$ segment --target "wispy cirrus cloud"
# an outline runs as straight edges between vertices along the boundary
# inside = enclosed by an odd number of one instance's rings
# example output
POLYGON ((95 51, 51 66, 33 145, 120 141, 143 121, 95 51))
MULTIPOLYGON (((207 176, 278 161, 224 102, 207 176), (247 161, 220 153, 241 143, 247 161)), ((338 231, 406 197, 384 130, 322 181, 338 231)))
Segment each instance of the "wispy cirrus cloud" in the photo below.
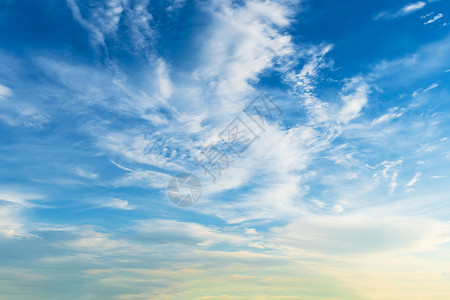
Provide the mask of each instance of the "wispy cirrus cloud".
POLYGON ((391 12, 393 11, 383 11, 377 14, 373 19, 376 20, 385 19, 390 20, 388 19, 393 19, 411 14, 424 8, 427 4, 428 3, 423 1, 419 1, 417 2, 411 3, 406 5, 397 11, 391 12))
MULTIPOLYGON (((70 49, 82 49, 71 56, 57 49, 29 50, 23 66, 9 57, 0 59, 0 105, 14 123, 1 124, 9 134, 2 135, 0 176, 8 183, 17 179, 48 194, 52 207, 40 207, 29 194, 16 192, 1 193, 0 248, 15 255, 4 255, 4 294, 10 299, 211 299, 242 298, 246 299, 321 298, 331 295, 340 299, 444 299, 448 292, 448 205, 445 180, 449 175, 447 85, 443 73, 450 67, 448 37, 403 54, 395 52, 395 57, 372 57, 370 65, 346 67, 342 55, 345 42, 334 45, 318 35, 308 43, 307 32, 298 32, 300 7, 290 1, 212 1, 206 7, 202 1, 171 1, 163 4, 149 1, 67 1, 74 23, 70 49), (259 92, 266 91, 284 112, 259 131, 256 140, 212 182, 195 160, 204 146, 220 144, 219 134, 259 92), (171 176, 183 171, 194 172, 202 181, 202 199, 192 208, 173 207, 164 193, 171 176), (28 126, 12 126, 39 114, 47 117, 39 132, 28 126), (28 118, 20 119, 20 112, 28 112, 28 118), (16 114, 10 113, 17 103, 16 114)), ((383 18, 406 16, 424 8, 428 2, 420 1, 388 13, 383 18)))
POLYGON ((37 194, 20 192, 2 189, 0 192, 0 235, 7 238, 30 238, 37 237, 31 232, 30 223, 29 225, 25 216, 24 211, 28 210, 36 206, 36 201, 42 200, 44 196, 37 194))
POLYGON ((12 96, 13 94, 10 88, 9 88, 5 86, 0 84, 0 100, 8 97, 12 96))
POLYGON ((405 113, 406 109, 402 108, 395 107, 391 108, 390 108, 387 113, 377 118, 372 121, 372 125, 376 125, 389 122, 400 117, 405 113))
POLYGON ((432 18, 425 22, 424 25, 430 24, 435 22, 442 18, 445 15, 441 14, 438 14, 436 15, 432 18))
POLYGON ((113 198, 112 200, 106 201, 99 206, 101 207, 112 208, 124 210, 131 210, 135 208, 131 205, 129 203, 127 200, 125 200, 117 198, 113 198))

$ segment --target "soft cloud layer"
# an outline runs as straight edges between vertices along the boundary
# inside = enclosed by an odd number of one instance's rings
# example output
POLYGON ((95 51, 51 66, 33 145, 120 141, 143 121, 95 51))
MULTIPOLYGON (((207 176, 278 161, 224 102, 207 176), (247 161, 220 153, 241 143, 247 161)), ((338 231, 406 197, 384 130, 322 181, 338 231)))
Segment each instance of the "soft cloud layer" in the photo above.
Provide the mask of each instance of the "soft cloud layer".
POLYGON ((51 2, 43 11, 34 6, 42 26, 12 3, 4 5, 6 13, 0 16, 2 32, 25 27, 16 20, 28 20, 31 25, 9 38, 6 33, 0 56, 0 116, 1 138, 0 236, 2 287, 0 298, 11 299, 335 299, 444 299, 448 296, 450 227, 447 179, 450 175, 448 81, 450 37, 436 26, 422 26, 440 15, 430 14, 417 26, 413 13, 441 3, 419 1, 379 14, 375 19, 395 19, 406 24, 392 31, 391 22, 373 22, 371 17, 379 12, 362 10, 357 19, 349 4, 339 9, 345 17, 338 16, 331 2, 317 10, 313 4, 287 1, 196 1, 89 1, 69 0, 63 5, 51 2), (202 197, 193 207, 185 208, 173 206, 166 194, 167 183, 179 172, 191 172, 202 181, 202 197), (252 143, 238 155, 223 142, 236 119, 252 130, 252 143), (243 110, 263 91, 270 98, 271 114, 262 119, 243 110), (214 181, 200 164, 217 153, 211 149, 221 149, 220 169, 215 160, 214 181), (380 41, 368 44, 355 28, 380 41), (327 19, 337 26, 331 32, 327 19))

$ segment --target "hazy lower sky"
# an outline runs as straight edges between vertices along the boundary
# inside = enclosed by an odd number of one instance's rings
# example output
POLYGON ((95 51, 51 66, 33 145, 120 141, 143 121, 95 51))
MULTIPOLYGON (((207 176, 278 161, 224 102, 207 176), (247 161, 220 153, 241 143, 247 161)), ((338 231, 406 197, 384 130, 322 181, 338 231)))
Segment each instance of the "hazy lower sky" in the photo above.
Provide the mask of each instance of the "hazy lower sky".
POLYGON ((0 300, 167 299, 238 299, 445 300, 450 298, 450 1, 272 0, 72 0, 62 1, 2 0, 0 4, 0 300))

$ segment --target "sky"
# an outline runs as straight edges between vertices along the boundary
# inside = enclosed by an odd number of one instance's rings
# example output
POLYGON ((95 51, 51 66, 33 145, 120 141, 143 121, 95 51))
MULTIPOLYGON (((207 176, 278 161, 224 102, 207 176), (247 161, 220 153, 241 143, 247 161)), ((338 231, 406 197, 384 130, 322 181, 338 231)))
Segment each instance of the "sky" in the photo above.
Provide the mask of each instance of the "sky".
POLYGON ((295 0, 73 0, 59 1, 1 0, 0 5, 0 299, 79 299, 300 299, 305 300, 336 299, 448 299, 450 292, 450 16, 448 0, 409 1, 295 0), (177 197, 195 192, 188 202, 178 202, 177 197), (181 185, 186 177, 188 173, 190 185, 181 185))

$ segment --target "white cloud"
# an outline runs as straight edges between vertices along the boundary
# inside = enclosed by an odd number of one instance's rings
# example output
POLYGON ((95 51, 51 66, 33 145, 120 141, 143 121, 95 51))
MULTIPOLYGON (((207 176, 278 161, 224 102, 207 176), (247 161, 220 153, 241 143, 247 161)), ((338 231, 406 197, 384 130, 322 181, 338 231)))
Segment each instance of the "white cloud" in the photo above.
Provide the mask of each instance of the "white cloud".
POLYGON ((103 149, 110 151, 112 154, 119 155, 123 158, 132 162, 137 162, 172 170, 183 170, 183 168, 173 162, 176 159, 171 159, 172 156, 178 154, 167 147, 181 146, 178 144, 172 144, 173 139, 165 140, 161 140, 160 136, 146 135, 131 131, 130 133, 111 132, 102 137, 98 145, 103 149))
MULTIPOLYGON (((126 24, 125 28, 128 32, 127 46, 132 45, 133 49, 150 53, 150 49, 146 49, 152 44, 152 39, 154 32, 149 23, 153 18, 147 9, 149 2, 148 0, 133 1, 133 2, 117 0, 108 0, 104 2, 96 1, 89 1, 88 5, 78 5, 77 0, 66 0, 69 7, 75 20, 89 32, 94 45, 100 45, 107 49, 107 39, 112 39, 117 43, 122 42, 117 34, 118 29, 121 22, 126 24)), ((128 50, 128 47, 123 48, 128 50)), ((110 60, 109 63, 114 63, 110 60)))
POLYGON ((167 186, 171 179, 170 175, 150 170, 137 169, 133 169, 124 167, 113 161, 116 166, 127 172, 125 175, 113 181, 113 186, 135 186, 148 187, 159 188, 159 189, 167 187, 167 186))
MULTIPOLYGON (((33 128, 40 131, 43 127, 51 121, 51 117, 46 113, 39 111, 34 105, 24 102, 26 101, 0 101, 0 120, 1 120, 10 126, 21 126, 33 128)), ((0 99, 1 100, 1 94, 0 99)))
MULTIPOLYGON (((394 216, 384 216, 364 214, 337 214, 339 215, 319 216, 315 215, 299 218, 286 226, 272 229, 275 235, 272 240, 280 247, 284 248, 289 245, 298 249, 308 249, 317 254, 331 254, 336 257, 361 253, 375 253, 379 255, 383 253, 410 253, 434 250, 438 245, 448 242, 450 238, 447 224, 443 222, 419 217, 413 218, 394 216)), ((341 212, 339 207, 338 212, 341 212)))
POLYGON ((255 228, 245 228, 245 233, 251 235, 256 235, 257 233, 255 228))
POLYGON ((73 16, 76 21, 80 23, 83 27, 89 31, 95 44, 100 44, 104 46, 105 46, 104 35, 99 28, 85 19, 83 17, 79 7, 76 2, 76 0, 67 0, 67 3, 69 7, 72 11, 73 16))
POLYGON ((342 205, 340 204, 336 204, 334 205, 332 210, 337 213, 340 213, 344 212, 344 209, 342 205))
POLYGON ((237 246, 245 245, 254 238, 237 233, 222 230, 216 227, 209 227, 201 224, 190 222, 182 222, 173 220, 157 219, 153 219, 151 220, 147 220, 139 221, 139 225, 136 229, 141 233, 158 243, 167 244, 180 244, 206 246, 210 246, 214 244, 225 243, 237 246))
POLYGON ((42 195, 30 193, 16 192, 12 191, 0 191, 0 200, 19 205, 23 207, 27 207, 29 208, 35 206, 35 205, 32 200, 38 200, 43 198, 42 195))
POLYGON ((443 14, 439 14, 435 16, 423 24, 425 25, 430 24, 435 22, 443 17, 443 14))
POLYGON ((368 84, 377 80, 378 84, 382 83, 385 88, 394 86, 409 89, 411 82, 417 80, 429 80, 430 76, 440 74, 448 68, 443 62, 447 62, 450 55, 450 37, 446 36, 441 40, 424 45, 417 50, 402 57, 391 60, 384 60, 374 66, 371 71, 366 77, 368 84), (424 65, 428 66, 425 68, 421 67, 424 65))
POLYGON ((5 86, 0 84, 0 100, 7 98, 11 96, 12 96, 13 93, 12 92, 9 88, 5 86))
POLYGON ((44 197, 40 196, 42 195, 4 190, 0 192, 0 235, 9 238, 26 238, 35 237, 35 235, 30 232, 27 220, 23 215, 24 209, 29 209, 37 205, 33 202, 36 200, 40 200, 44 197))
POLYGON ((402 116, 404 114, 405 110, 406 109, 399 109, 398 107, 394 107, 394 108, 389 109, 389 112, 385 114, 380 117, 373 120, 372 122, 372 126, 375 125, 382 124, 380 123, 385 123, 398 118, 402 116))
POLYGON ((95 255, 98 253, 104 253, 109 250, 118 249, 127 245, 127 243, 124 243, 119 240, 112 239, 109 234, 97 231, 93 228, 88 227, 86 228, 82 228, 82 230, 77 230, 77 235, 75 238, 63 243, 63 246, 69 247, 72 251, 75 250, 81 252, 86 252, 90 255, 95 255))
POLYGON ((378 166, 376 167, 384 167, 379 171, 375 171, 373 177, 374 178, 376 183, 388 182, 387 183, 391 192, 395 191, 395 190, 398 185, 397 179, 398 177, 399 169, 403 163, 403 159, 398 159, 400 160, 392 161, 385 161, 378 166))
MULTIPOLYGON (((253 84, 266 69, 274 67, 280 60, 296 55, 289 35, 284 32, 290 23, 296 9, 292 3, 282 3, 275 1, 248 1, 242 5, 229 5, 225 2, 218 1, 202 8, 211 18, 211 25, 198 40, 200 47, 200 65, 194 69, 194 76, 181 83, 171 81, 168 64, 162 59, 155 59, 154 80, 157 93, 149 92, 145 95, 159 94, 162 98, 170 98, 170 105, 164 106, 177 119, 169 123, 165 115, 151 112, 157 111, 153 96, 142 96, 142 103, 136 100, 138 93, 133 93, 123 80, 115 79, 114 83, 133 99, 125 104, 119 102, 122 108, 139 110, 140 117, 151 121, 154 126, 161 126, 153 135, 146 135, 137 130, 118 132, 92 130, 94 135, 99 136, 99 147, 127 162, 136 162, 171 170, 184 170, 190 155, 199 145, 189 138, 194 134, 199 134, 202 140, 208 139, 211 133, 205 131, 215 125, 220 126, 229 121, 229 117, 243 109, 245 97, 253 91, 253 84)), ((135 5, 127 2, 122 2, 123 9, 117 17, 113 11, 110 15, 93 4, 90 10, 81 10, 74 0, 68 2, 76 19, 104 44, 107 38, 115 38, 114 33, 121 22, 134 22, 128 26, 130 31, 139 29, 137 19, 149 25, 151 16, 139 17, 146 12, 148 2, 142 1, 135 5), (106 15, 96 20, 91 17, 102 12, 106 15)), ((211 188, 205 187, 205 192, 211 195, 242 186, 255 176, 260 168, 257 162, 250 159, 241 167, 237 166, 222 178, 223 184, 211 188)), ((113 185, 147 185, 160 188, 167 186, 167 179, 165 174, 147 170, 127 168, 125 176, 114 181, 113 185)), ((280 180, 269 194, 271 198, 276 196, 277 190, 284 190, 287 204, 296 193, 297 176, 289 174, 286 179, 287 184, 280 180)), ((279 158, 274 160, 274 165, 279 164, 283 174, 292 167, 285 167, 286 161, 292 160, 287 153, 280 152, 279 158)), ((294 133, 285 134, 282 129, 278 128, 273 131, 274 137, 288 140, 294 133)), ((290 146, 289 151, 294 153, 297 146, 290 146)), ((151 30, 148 26, 145 37, 149 37, 151 30)), ((279 209, 287 210, 279 203, 279 209)), ((265 190, 261 188, 260 192, 263 196, 265 190)), ((264 154, 258 153, 258 157, 264 154)), ((310 72, 314 71, 312 66, 310 72)))
POLYGON ((106 207, 124 210, 133 210, 134 208, 133 206, 129 205, 128 201, 117 198, 113 198, 101 204, 100 207, 106 207))
POLYGON ((434 14, 434 12, 431 12, 425 15, 423 15, 419 18, 424 19, 434 14))
POLYGON ((168 3, 168 5, 166 9, 169 12, 175 11, 185 6, 186 0, 169 0, 168 3))
MULTIPOLYGON (((139 130, 131 130, 124 132, 101 132, 99 146, 128 162, 137 162, 172 170, 182 170, 187 165, 183 162, 189 158, 179 154, 185 150, 188 154, 200 144, 189 140, 193 134, 199 134, 202 141, 207 139, 213 134, 205 132, 205 122, 214 125, 226 123, 232 114, 241 110, 245 102, 241 100, 253 90, 252 85, 265 70, 274 66, 279 58, 302 57, 305 61, 300 71, 293 71, 287 76, 297 93, 305 95, 302 99, 310 117, 305 124, 291 130, 273 126, 261 137, 238 163, 225 171, 220 183, 213 186, 205 186, 204 191, 208 207, 198 208, 205 213, 218 215, 229 222, 240 222, 253 219, 278 218, 285 216, 295 216, 301 210, 297 207, 302 198, 302 177, 299 173, 305 169, 313 155, 330 146, 331 141, 353 120, 359 117, 363 108, 367 105, 370 86, 366 78, 355 77, 348 80, 341 92, 342 104, 336 105, 318 99, 314 92, 315 80, 319 80, 320 69, 331 65, 324 57, 332 49, 332 45, 321 45, 296 53, 289 36, 283 33, 284 28, 289 25, 291 14, 288 6, 272 2, 249 1, 245 4, 228 7, 224 5, 211 9, 212 28, 204 33, 200 53, 204 59, 199 67, 195 69, 195 78, 180 85, 171 81, 166 63, 158 59, 155 70, 159 93, 166 98, 170 97, 170 107, 180 124, 159 114, 140 116, 158 126, 165 125, 155 130, 155 134, 145 135, 139 130), (255 188, 234 199, 237 203, 219 203, 216 196, 223 192, 244 187, 251 182, 255 188), (189 105, 185 105, 186 101, 185 91, 189 92, 189 105), (175 132, 184 136, 185 140, 175 138, 175 132), (260 161, 269 161, 268 165, 260 166, 260 161), (322 124, 323 128, 309 127, 313 125, 322 124), (183 104, 177 103, 177 97, 183 100, 183 104), (184 109, 192 103, 193 108, 184 109), (174 137, 166 140, 164 136, 174 137)), ((167 186, 167 175, 153 171, 126 167, 126 175, 115 181, 114 185, 146 185, 161 188, 167 186)), ((403 110, 393 110, 373 121, 373 125, 400 117, 403 110)), ((378 176, 389 182, 392 191, 397 186, 397 171, 382 173, 378 176)), ((417 5, 403 8, 406 14, 418 9, 417 5)), ((353 172, 354 179, 359 172, 353 172)), ((148 102, 153 100, 148 96, 148 102)))
POLYGON ((312 199, 311 202, 315 204, 318 208, 324 208, 326 204, 324 202, 317 199, 312 199))
MULTIPOLYGON (((434 250, 448 241, 448 227, 441 222, 419 217, 388 216, 383 207, 380 214, 361 213, 351 213, 370 202, 370 195, 378 201, 392 201, 388 194, 371 194, 371 179, 364 178, 364 172, 373 172, 357 149, 359 139, 351 139, 350 145, 338 147, 333 139, 348 128, 357 129, 364 125, 349 123, 360 116, 367 103, 372 82, 361 77, 350 78, 341 93, 342 103, 321 101, 315 93, 315 80, 320 80, 320 69, 329 65, 324 57, 332 48, 327 44, 303 53, 305 60, 300 71, 292 71, 290 79, 296 93, 307 92, 300 100, 309 114, 302 125, 289 129, 272 123, 245 154, 213 185, 205 186, 206 204, 195 207, 196 212, 220 217, 229 223, 247 222, 245 230, 240 226, 219 227, 171 220, 145 220, 124 235, 133 243, 115 238, 112 234, 91 228, 73 232, 73 238, 58 245, 75 254, 66 261, 80 263, 82 269, 87 263, 103 266, 105 261, 112 269, 93 270, 82 274, 83 279, 96 273, 98 281, 88 279, 90 286, 106 286, 109 294, 103 298, 113 297, 109 285, 131 289, 131 283, 158 284, 164 279, 164 288, 147 292, 138 288, 140 294, 117 296, 138 298, 165 297, 173 280, 176 288, 184 288, 179 282, 189 282, 194 274, 202 274, 215 280, 222 278, 206 267, 220 264, 220 271, 239 270, 245 273, 253 271, 235 268, 236 264, 245 267, 254 264, 254 270, 261 271, 260 265, 266 266, 269 274, 256 278, 264 284, 278 282, 281 290, 287 281, 299 286, 297 278, 284 273, 289 280, 282 280, 273 273, 276 268, 301 274, 299 266, 306 266, 318 274, 337 270, 342 274, 352 271, 359 276, 366 274, 358 263, 379 264, 387 256, 406 253, 415 266, 428 266, 427 260, 410 253, 434 250), (324 191, 311 201, 320 208, 328 207, 326 216, 315 216, 305 209, 304 196, 308 191, 308 167, 325 158, 325 170, 317 169, 316 177, 324 179, 324 191), (336 191, 328 187, 343 178, 351 190, 345 198, 338 194, 338 204, 332 199, 336 191), (265 231, 270 220, 286 222, 287 226, 265 231), (257 248, 252 251, 229 251, 246 247, 257 248), (188 263, 193 270, 183 270, 182 261, 188 263), (180 280, 180 274, 188 274, 188 281, 180 280), (256 231, 257 218, 264 226, 256 231), (215 247, 212 251, 201 251, 206 247, 215 247), (147 266, 154 262, 160 270, 147 266), (230 192, 223 201, 222 192, 230 192), (332 163, 339 164, 336 173, 332 163)), ((211 31, 226 37, 210 35, 204 42, 205 53, 211 53, 210 61, 196 69, 199 80, 179 91, 164 61, 157 60, 156 74, 157 92, 170 100, 176 120, 145 112, 153 108, 153 99, 142 92, 141 102, 135 101, 140 92, 132 93, 130 87, 123 85, 123 93, 131 98, 114 102, 119 108, 139 111, 138 117, 153 121, 151 128, 117 129, 110 119, 104 120, 105 128, 92 127, 100 148, 115 160, 124 162, 114 164, 125 174, 111 183, 116 186, 132 185, 164 188, 169 180, 168 174, 134 167, 139 163, 171 170, 182 170, 189 153, 198 146, 193 137, 208 141, 212 134, 203 123, 214 119, 217 123, 227 123, 232 114, 240 109, 240 102, 263 71, 274 66, 274 59, 291 56, 291 44, 282 32, 290 23, 289 7, 273 2, 250 1, 246 4, 212 9, 214 27, 211 31), (196 108, 186 112, 172 100, 186 91, 192 91, 192 101, 204 104, 217 100, 216 111, 208 111, 208 105, 195 116, 196 108), (228 92, 224 87, 236 87, 241 93, 228 92), (209 52, 207 47, 216 43, 218 47, 209 52), (277 48, 277 41, 287 48, 277 48)), ((0 227, 7 236, 27 236, 29 231, 26 225, 13 210, 1 210, 0 227)), ((392 192, 396 187, 402 160, 384 162, 374 168, 376 182, 388 184, 392 192)), ((83 70, 79 72, 71 68, 62 79, 77 75, 68 86, 78 91, 98 73, 83 70), (84 75, 89 79, 74 84, 84 75)), ((382 271, 374 275, 374 280, 395 295, 360 297, 386 299, 414 299, 398 296, 382 271)), ((128 201, 118 198, 108 198, 98 205, 129 211, 134 208, 128 201)), ((378 124, 400 117, 404 110, 395 107, 371 123, 378 124)), ((33 205, 28 198, 8 195, 8 205, 33 205)), ((143 6, 133 8, 142 26, 150 21, 143 6)), ((76 172, 81 176, 94 179, 98 175, 84 166, 76 172)), ((117 24, 113 19, 106 23, 102 31, 112 36, 117 24)), ((413 186, 420 175, 416 174, 406 186, 413 186)), ((242 281, 252 277, 234 274, 234 278, 242 281)), ((189 299, 184 295, 178 296, 172 288, 172 296, 178 299, 189 299)), ((56 263, 61 257, 49 257, 46 262, 56 263)), ((82 96, 89 101, 97 101, 87 93, 82 96)), ((405 201, 399 208, 410 207, 411 201, 405 201)), ((391 142, 381 131, 382 142, 391 142)), ((107 78, 102 84, 108 87, 111 81, 107 78)), ((106 97, 101 87, 97 95, 106 97)), ((393 268, 390 263, 377 268, 393 268)), ((370 138, 371 132, 365 132, 363 138, 370 138)), ((328 280, 342 277, 327 275, 328 280)), ((337 192, 346 190, 342 183, 337 192)), ((61 65, 60 73, 69 66, 61 65)), ((409 7, 408 13, 419 8, 409 7)), ((391 154, 380 150, 382 156, 391 154)), ((431 202, 436 197, 426 196, 431 202)))
POLYGON ((211 29, 207 32, 201 52, 202 62, 193 75, 206 83, 205 88, 217 96, 217 103, 209 103, 211 113, 215 113, 218 106, 221 113, 229 113, 238 112, 242 107, 241 99, 254 90, 250 83, 258 80, 258 75, 264 70, 273 66, 276 60, 293 54, 293 50, 290 36, 280 32, 282 28, 288 25, 291 12, 288 8, 280 3, 269 1, 249 1, 241 6, 229 7, 222 5, 210 11, 214 21, 211 29))
POLYGON ((401 9, 401 12, 404 14, 408 14, 421 9, 425 7, 426 5, 426 3, 422 1, 420 1, 418 2, 409 4, 405 6, 401 9))
POLYGON ((416 172, 414 176, 406 185, 406 187, 411 187, 416 184, 417 180, 418 181, 422 174, 421 172, 416 172))
MULTIPOLYGON (((221 126, 226 124, 234 113, 242 110, 246 102, 245 98, 253 89, 252 85, 263 71, 274 66, 278 60, 287 58, 295 54, 289 35, 283 32, 290 22, 293 11, 291 5, 270 1, 248 1, 244 5, 228 6, 219 2, 215 8, 204 7, 212 19, 212 25, 200 40, 202 61, 194 72, 194 77, 181 84, 171 81, 166 63, 162 59, 156 60, 155 75, 160 95, 171 100, 167 108, 177 118, 169 123, 164 117, 155 116, 145 113, 140 116, 151 121, 156 126, 165 125, 152 135, 144 135, 139 130, 123 132, 94 132, 100 136, 99 146, 113 155, 117 155, 128 162, 136 162, 171 170, 183 170, 191 153, 198 149, 199 145, 189 138, 194 134, 200 134, 201 140, 207 140, 214 134, 205 131, 214 125, 221 126)), ((282 177, 270 188, 261 188, 253 198, 256 202, 258 195, 264 196, 265 201, 273 207, 275 214, 282 211, 289 212, 284 203, 292 207, 291 200, 297 193, 298 176, 288 173, 295 168, 293 164, 287 165, 297 158, 298 141, 292 142, 297 134, 309 134, 298 129, 287 132, 280 128, 273 127, 264 139, 264 145, 271 145, 270 137, 280 141, 289 149, 279 149, 278 154, 273 152, 273 177, 280 173, 282 177), (284 201, 277 203, 272 200, 282 192, 284 201)), ((204 188, 205 195, 212 195, 245 185, 252 178, 261 177, 258 173, 263 169, 256 159, 266 156, 261 150, 231 169, 221 178, 221 184, 204 188)), ((147 184, 160 188, 167 186, 166 174, 146 170, 127 168, 127 174, 114 182, 113 185, 147 184)), ((237 219, 240 213, 233 209, 226 218, 237 219)), ((270 207, 266 207, 263 215, 271 216, 270 207)), ((127 89, 122 82, 117 82, 123 89, 127 89)), ((154 107, 141 110, 149 111, 154 107)), ((310 72, 315 72, 311 66, 310 72)), ((330 51, 328 47, 323 51, 330 51)))
POLYGON ((158 62, 157 69, 156 67, 157 76, 159 84, 159 89, 162 97, 166 98, 166 99, 171 97, 172 93, 172 85, 169 76, 166 64, 165 63, 162 59, 159 59, 158 62))
POLYGON ((97 179, 99 176, 100 175, 94 172, 93 172, 91 167, 83 166, 77 166, 75 170, 77 175, 88 179, 97 179))
POLYGON ((300 71, 301 72, 291 71, 285 76, 285 80, 292 85, 292 87, 296 94, 304 100, 304 105, 311 117, 310 123, 323 123, 329 121, 330 117, 330 108, 328 104, 317 98, 314 92, 315 88, 315 83, 318 78, 320 70, 324 68, 329 67, 331 63, 326 61, 325 56, 332 50, 333 46, 328 44, 317 47, 312 47, 311 49, 307 49, 303 55, 307 57, 305 59, 306 61, 300 71))
POLYGON ((238 158, 236 162, 232 164, 214 184, 209 184, 208 178, 206 178, 201 201, 196 204, 196 208, 207 214, 216 215, 230 223, 238 223, 250 220, 261 219, 275 219, 291 217, 300 214, 300 209, 297 204, 298 198, 302 192, 300 184, 302 176, 299 172, 304 171, 312 155, 321 149, 320 144, 314 131, 307 127, 297 127, 283 132, 278 126, 270 126, 252 144, 246 151, 244 155, 238 158), (231 191, 247 185, 251 181, 252 187, 246 192, 232 197, 233 201, 219 201, 215 195, 225 191, 231 191), (261 165, 261 161, 266 162, 261 165))
POLYGON ((351 81, 344 86, 343 91, 344 95, 341 95, 341 98, 344 104, 339 114, 339 122, 347 123, 354 119, 358 117, 363 107, 367 104, 368 100, 368 94, 370 93, 370 89, 369 85, 362 80, 362 78, 352 78, 351 81))
POLYGON ((425 91, 423 92, 428 92, 429 91, 436 88, 437 86, 438 88, 438 84, 436 83, 432 84, 427 88, 423 90, 425 91))
POLYGON ((148 8, 150 1, 148 0, 141 0, 133 3, 133 5, 127 6, 131 2, 125 1, 122 2, 125 8, 124 12, 125 14, 124 18, 131 37, 131 42, 136 50, 142 51, 148 55, 151 55, 151 49, 153 49, 153 39, 155 35, 155 30, 151 27, 151 23, 154 17, 149 13, 148 8))
POLYGON ((392 19, 408 15, 416 11, 423 9, 426 5, 427 3, 422 1, 418 1, 418 2, 408 4, 403 7, 399 10, 395 12, 389 11, 383 11, 378 14, 373 18, 374 20, 387 19, 392 19))

